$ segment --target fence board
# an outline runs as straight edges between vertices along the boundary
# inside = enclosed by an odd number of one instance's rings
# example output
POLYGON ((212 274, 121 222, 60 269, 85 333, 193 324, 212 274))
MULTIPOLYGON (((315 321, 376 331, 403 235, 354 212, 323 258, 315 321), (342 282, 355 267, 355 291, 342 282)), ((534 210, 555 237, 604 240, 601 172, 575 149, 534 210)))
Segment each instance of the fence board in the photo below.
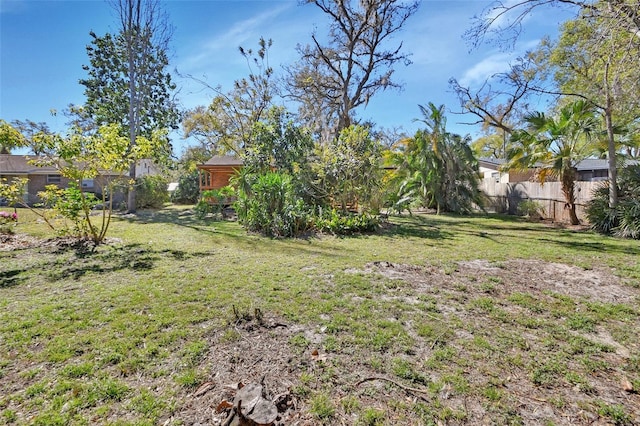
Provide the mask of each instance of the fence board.
MULTIPOLYGON (((569 222, 569 213, 565 208, 565 201, 560 182, 547 182, 543 185, 537 182, 521 182, 501 183, 486 179, 481 181, 480 188, 488 197, 490 201, 489 208, 497 212, 516 214, 519 203, 526 200, 536 201, 544 207, 544 217, 556 221, 569 222)), ((592 197, 593 191, 603 182, 591 181, 576 182, 576 212, 580 221, 586 221, 585 212, 585 205, 592 197)))

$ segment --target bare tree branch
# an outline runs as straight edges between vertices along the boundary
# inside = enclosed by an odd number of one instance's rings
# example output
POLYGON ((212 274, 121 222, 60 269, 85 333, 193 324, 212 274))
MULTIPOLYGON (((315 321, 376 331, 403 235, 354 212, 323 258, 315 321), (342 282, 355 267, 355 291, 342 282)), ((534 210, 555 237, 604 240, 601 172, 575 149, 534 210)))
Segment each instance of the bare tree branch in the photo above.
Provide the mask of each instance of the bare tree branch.
POLYGON ((301 117, 306 117, 315 125, 318 132, 333 137, 342 129, 348 127, 354 119, 354 110, 360 106, 366 105, 377 92, 391 88, 397 88, 401 86, 392 80, 393 66, 399 62, 409 64, 409 55, 402 52, 402 42, 390 49, 386 47, 394 35, 401 30, 408 18, 417 10, 418 2, 406 3, 396 0, 344 0, 308 0, 329 17, 330 23, 327 44, 322 44, 316 34, 312 34, 312 44, 297 47, 301 57, 299 63, 285 69, 289 77, 285 83, 287 87, 287 96, 301 103, 301 117), (313 116, 321 112, 325 117, 313 116))

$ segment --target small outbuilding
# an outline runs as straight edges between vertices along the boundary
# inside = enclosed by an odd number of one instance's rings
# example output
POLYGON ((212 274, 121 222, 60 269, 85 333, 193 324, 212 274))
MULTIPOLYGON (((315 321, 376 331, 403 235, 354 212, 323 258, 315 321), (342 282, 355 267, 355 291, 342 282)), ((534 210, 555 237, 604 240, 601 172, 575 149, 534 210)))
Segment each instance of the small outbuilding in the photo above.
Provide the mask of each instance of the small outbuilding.
POLYGON ((230 178, 237 174, 243 167, 243 160, 233 156, 214 156, 205 163, 203 164, 197 165, 199 172, 199 185, 200 191, 217 189, 221 189, 229 184, 230 178))

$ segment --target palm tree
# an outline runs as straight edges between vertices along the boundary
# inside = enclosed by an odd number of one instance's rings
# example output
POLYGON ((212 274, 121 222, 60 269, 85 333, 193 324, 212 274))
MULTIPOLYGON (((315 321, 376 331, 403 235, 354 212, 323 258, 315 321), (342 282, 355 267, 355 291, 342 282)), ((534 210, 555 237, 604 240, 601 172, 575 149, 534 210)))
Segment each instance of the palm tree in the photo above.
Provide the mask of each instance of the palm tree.
POLYGON ((399 200, 397 204, 404 205, 410 202, 416 202, 423 207, 435 207, 439 215, 444 201, 440 189, 441 185, 439 172, 442 168, 441 162, 432 146, 432 140, 427 131, 419 130, 414 137, 405 141, 405 151, 397 157, 400 161, 399 173, 402 177, 399 190, 399 200))
POLYGON ((404 141, 405 148, 400 163, 399 171, 403 179, 400 185, 400 202, 417 201, 423 206, 436 208, 437 212, 445 211, 462 213, 471 211, 474 204, 481 205, 481 199, 478 187, 477 162, 469 145, 469 137, 464 137, 446 132, 446 118, 444 114, 444 105, 437 107, 430 102, 427 107, 419 106, 424 118, 419 120, 426 125, 426 129, 419 130, 414 137, 404 141))
POLYGON ((508 154, 507 168, 523 170, 532 167, 536 169, 539 181, 543 184, 550 177, 556 177, 561 183, 562 191, 566 201, 565 208, 569 210, 571 224, 575 225, 580 224, 576 214, 575 193, 576 167, 578 163, 594 154, 596 138, 600 129, 600 124, 596 117, 593 107, 587 102, 581 100, 565 105, 556 117, 550 117, 539 111, 525 116, 525 121, 528 125, 526 129, 515 131, 512 136, 513 145, 508 154))

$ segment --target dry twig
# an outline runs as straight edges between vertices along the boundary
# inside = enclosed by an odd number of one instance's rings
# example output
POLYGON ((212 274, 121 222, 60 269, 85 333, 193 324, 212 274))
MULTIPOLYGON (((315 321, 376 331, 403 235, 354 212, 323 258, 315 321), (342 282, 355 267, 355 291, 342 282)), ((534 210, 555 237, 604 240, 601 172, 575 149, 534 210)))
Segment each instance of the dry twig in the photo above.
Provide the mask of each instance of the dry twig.
POLYGON ((356 387, 360 386, 363 382, 378 380, 386 381, 393 384, 398 387, 408 392, 427 394, 430 392, 426 389, 421 389, 409 387, 390 379, 383 377, 369 377, 359 381, 356 385, 356 387))

